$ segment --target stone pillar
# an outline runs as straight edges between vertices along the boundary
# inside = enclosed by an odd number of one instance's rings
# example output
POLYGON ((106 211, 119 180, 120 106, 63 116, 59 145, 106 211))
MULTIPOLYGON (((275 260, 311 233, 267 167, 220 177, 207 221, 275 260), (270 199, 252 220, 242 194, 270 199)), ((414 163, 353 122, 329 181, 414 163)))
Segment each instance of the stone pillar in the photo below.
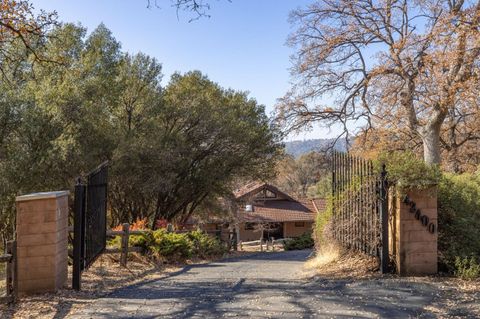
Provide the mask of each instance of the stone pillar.
POLYGON ((16 219, 18 278, 18 295, 55 291, 63 287, 67 279, 67 259, 68 253, 67 249, 68 235, 68 191, 36 193, 16 197, 16 219))
POLYGON ((393 231, 394 235, 394 243, 390 243, 390 247, 394 246, 394 252, 398 271, 400 275, 425 275, 437 273, 438 254, 437 247, 438 234, 437 211, 437 190, 435 186, 424 190, 416 190, 398 191, 392 204, 394 205, 394 214, 393 218, 395 230, 393 231))

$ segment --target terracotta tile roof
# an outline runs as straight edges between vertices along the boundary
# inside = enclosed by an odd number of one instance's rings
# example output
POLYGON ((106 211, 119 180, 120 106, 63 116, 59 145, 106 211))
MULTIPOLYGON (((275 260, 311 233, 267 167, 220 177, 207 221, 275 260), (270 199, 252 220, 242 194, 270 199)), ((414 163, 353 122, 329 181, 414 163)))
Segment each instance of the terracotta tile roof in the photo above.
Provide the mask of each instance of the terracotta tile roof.
POLYGON ((258 203, 253 205, 253 212, 247 212, 244 210, 239 211, 238 214, 240 221, 251 222, 259 221, 270 222, 302 221, 314 221, 316 213, 316 210, 311 200, 298 201, 276 200, 266 201, 264 204, 260 205, 258 203))
POLYGON ((259 188, 259 187, 264 185, 266 183, 256 182, 252 182, 245 185, 240 188, 236 189, 233 193, 236 199, 243 196, 250 192, 259 188))
POLYGON ((326 199, 316 198, 318 199, 311 199, 312 203, 316 209, 318 211, 316 212, 321 212, 325 211, 327 207, 327 203, 326 199))

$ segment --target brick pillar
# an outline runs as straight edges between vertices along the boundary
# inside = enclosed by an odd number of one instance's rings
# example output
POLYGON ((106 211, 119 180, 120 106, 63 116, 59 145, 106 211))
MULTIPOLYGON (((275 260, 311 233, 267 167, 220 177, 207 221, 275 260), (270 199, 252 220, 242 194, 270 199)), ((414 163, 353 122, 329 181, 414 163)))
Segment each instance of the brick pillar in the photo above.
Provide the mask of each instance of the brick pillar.
POLYGON ((68 216, 68 191, 37 193, 16 197, 16 229, 17 237, 18 289, 19 296, 34 293, 55 291, 64 286, 67 279, 67 266, 68 216))
POLYGON ((395 224, 395 236, 393 244, 395 248, 394 254, 396 259, 397 269, 400 275, 425 275, 437 273, 438 252, 437 249, 438 231, 437 214, 437 190, 435 186, 424 190, 420 190, 398 191, 393 204, 395 215, 393 219, 395 224))

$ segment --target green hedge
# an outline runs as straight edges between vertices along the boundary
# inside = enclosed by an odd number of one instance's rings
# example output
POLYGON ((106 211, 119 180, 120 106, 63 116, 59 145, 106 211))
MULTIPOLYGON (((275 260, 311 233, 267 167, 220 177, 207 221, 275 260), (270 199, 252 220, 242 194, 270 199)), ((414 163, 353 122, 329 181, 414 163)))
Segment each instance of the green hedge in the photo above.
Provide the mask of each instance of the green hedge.
POLYGON ((391 184, 395 184, 397 187, 409 189, 422 189, 431 187, 431 185, 437 185, 442 177, 442 173, 438 165, 428 165, 420 159, 411 151, 395 151, 393 152, 385 152, 381 153, 375 163, 376 170, 379 172, 384 163, 386 166, 388 179, 391 184))
POLYGON ((449 271, 460 277, 467 279, 476 278, 480 277, 480 177, 478 173, 476 174, 463 174, 459 175, 449 174, 444 174, 439 185, 439 208, 438 212, 439 216, 439 243, 440 259, 441 265, 449 271))
MULTIPOLYGON (((153 231, 147 231, 141 235, 131 235, 129 239, 129 246, 139 247, 143 248, 144 253, 157 257, 163 258, 169 261, 173 261, 182 260, 190 258, 206 258, 220 256, 228 251, 225 244, 213 237, 203 232, 198 230, 185 233, 178 233, 168 232, 164 229, 160 229, 153 231)), ((120 239, 118 236, 110 243, 115 246, 119 246, 120 239)))
POLYGON ((299 250, 303 249, 312 248, 314 245, 314 241, 311 233, 304 233, 302 236, 286 241, 284 247, 285 250, 299 250))

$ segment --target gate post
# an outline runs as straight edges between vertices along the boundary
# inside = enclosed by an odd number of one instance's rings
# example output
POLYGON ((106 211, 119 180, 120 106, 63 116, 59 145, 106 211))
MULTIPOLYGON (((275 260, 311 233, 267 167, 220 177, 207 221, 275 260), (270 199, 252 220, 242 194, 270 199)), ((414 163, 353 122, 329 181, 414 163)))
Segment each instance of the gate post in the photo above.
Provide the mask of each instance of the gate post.
POLYGON ((388 224, 388 186, 386 177, 387 173, 385 163, 382 168, 380 179, 380 187, 379 191, 380 199, 380 207, 381 235, 381 249, 380 253, 381 265, 381 273, 387 273, 389 269, 389 241, 388 237, 389 233, 388 224))
POLYGON ((74 227, 73 250, 73 258, 72 281, 72 288, 75 290, 81 290, 81 271, 83 270, 85 234, 85 196, 86 186, 81 183, 81 179, 79 177, 75 186, 74 203, 74 227))
POLYGON ((17 217, 16 221, 17 241, 17 266, 18 294, 23 295, 42 292, 55 291, 63 286, 67 279, 67 259, 68 253, 67 249, 68 235, 68 191, 36 193, 16 197, 16 204, 17 217))
POLYGON ((438 250, 437 246, 438 236, 437 207, 437 190, 436 186, 432 186, 423 190, 413 189, 409 189, 397 190, 394 202, 395 226, 395 254, 397 270, 400 275, 428 275, 437 273, 438 269, 438 250))
POLYGON ((122 230, 123 232, 121 238, 121 249, 120 264, 123 268, 127 266, 128 255, 129 235, 130 237, 129 231, 130 225, 129 223, 126 223, 122 224, 122 230))

